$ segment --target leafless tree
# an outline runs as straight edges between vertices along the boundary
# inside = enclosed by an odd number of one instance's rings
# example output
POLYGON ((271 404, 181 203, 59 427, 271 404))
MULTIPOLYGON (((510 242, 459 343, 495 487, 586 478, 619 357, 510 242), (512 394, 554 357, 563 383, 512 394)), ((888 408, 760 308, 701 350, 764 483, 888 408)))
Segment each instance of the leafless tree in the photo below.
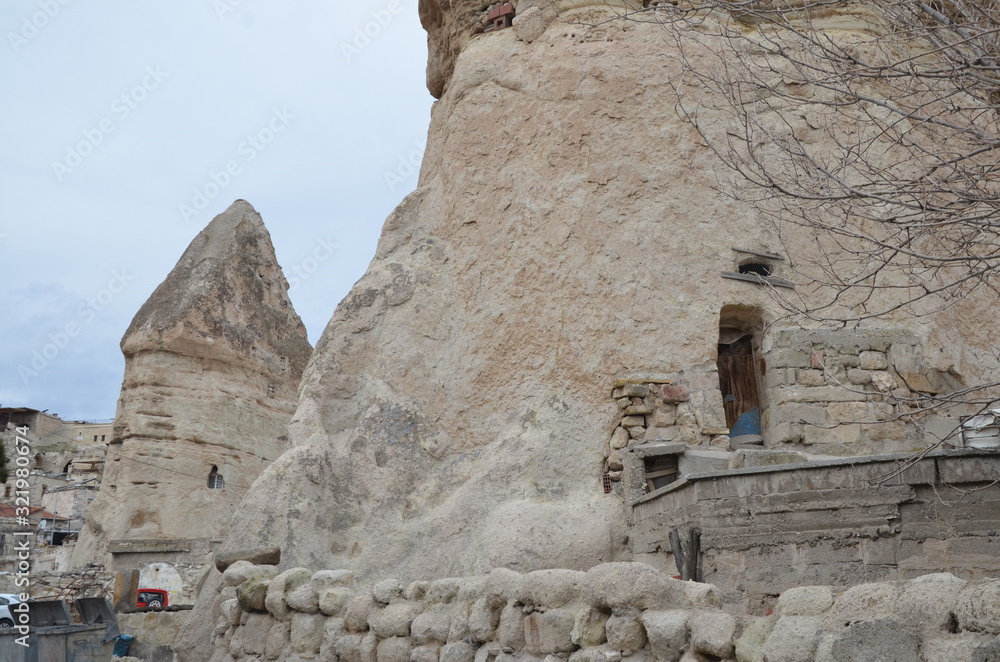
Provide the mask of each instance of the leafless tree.
MULTIPOLYGON (((855 4, 829 0, 672 0, 618 18, 661 24, 665 39, 673 41, 682 74, 673 81, 678 113, 694 127, 725 166, 718 189, 748 203, 784 237, 789 223, 806 229, 815 245, 810 257, 791 255, 793 275, 808 285, 792 296, 774 291, 786 311, 826 325, 853 327, 885 316, 938 314, 975 292, 1000 299, 1000 6, 989 0, 889 0, 855 4)), ((923 400, 921 408, 944 408, 956 404, 995 407, 997 383, 991 383, 923 400)))

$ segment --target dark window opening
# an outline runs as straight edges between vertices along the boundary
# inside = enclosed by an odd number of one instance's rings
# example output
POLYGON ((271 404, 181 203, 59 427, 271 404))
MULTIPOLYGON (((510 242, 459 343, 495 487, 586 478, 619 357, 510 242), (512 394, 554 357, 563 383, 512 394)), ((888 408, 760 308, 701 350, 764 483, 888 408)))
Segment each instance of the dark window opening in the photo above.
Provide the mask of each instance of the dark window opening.
POLYGON ((72 461, 68 462, 67 462, 63 469, 62 473, 65 474, 69 474, 71 471, 72 465, 72 461))
POLYGON ((210 473, 208 477, 207 485, 209 489, 224 489, 224 479, 218 472, 217 466, 213 465, 210 473))
POLYGON ((772 276, 773 274, 771 266, 765 263, 750 262, 739 266, 738 271, 741 274, 754 274, 764 278, 772 276))
POLYGON ((644 458, 645 472, 648 491, 651 492, 666 486, 670 484, 676 480, 678 472, 678 460, 676 455, 658 455, 644 458))

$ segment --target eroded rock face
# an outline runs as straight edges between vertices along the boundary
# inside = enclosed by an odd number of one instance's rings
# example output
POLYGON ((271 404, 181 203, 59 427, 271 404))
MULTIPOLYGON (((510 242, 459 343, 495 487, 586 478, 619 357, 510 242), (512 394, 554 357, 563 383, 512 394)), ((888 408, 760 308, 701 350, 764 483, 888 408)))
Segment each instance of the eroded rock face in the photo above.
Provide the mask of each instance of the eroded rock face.
POLYGON ((108 542, 155 539, 206 539, 224 536, 232 510, 261 471, 288 447, 287 424, 292 415, 299 380, 311 351, 304 328, 287 295, 288 288, 263 221, 250 204, 240 200, 214 219, 193 241, 175 267, 135 316, 120 345, 127 361, 113 438, 101 490, 88 511, 87 522, 73 561, 78 565, 92 560, 104 563, 108 542))
MULTIPOLYGON (((815 244, 807 230, 781 237, 752 210, 718 191, 720 164, 699 134, 676 114, 676 47, 657 24, 616 21, 606 4, 575 8, 522 41, 514 28, 465 39, 461 27, 474 5, 426 0, 420 6, 431 44, 432 90, 444 91, 433 115, 419 187, 389 216, 369 270, 337 308, 304 374, 295 418, 290 427, 293 447, 265 470, 240 506, 223 549, 280 545, 282 568, 345 568, 364 586, 392 576, 403 582, 474 575, 503 566, 523 573, 555 567, 578 571, 632 556, 628 546, 629 509, 620 496, 601 489, 609 442, 622 417, 612 389, 619 378, 650 373, 680 375, 685 397, 670 396, 679 417, 708 440, 722 409, 717 363, 721 310, 728 306, 754 311, 769 322, 785 315, 766 288, 719 276, 736 268, 733 247, 800 258, 815 244)), ((950 334, 947 321, 932 317, 894 320, 920 340, 950 334)), ((973 376, 958 344, 944 344, 932 360, 973 376)), ((703 130, 723 137, 728 127, 707 109, 699 119, 703 130)), ((210 631, 186 633, 184 651, 204 650, 210 631)), ((211 628, 210 603, 198 604, 204 628, 211 628)), ((692 55, 717 66, 710 49, 692 55)))
MULTIPOLYGON (((618 495, 603 493, 600 476, 619 409, 609 396, 618 377, 645 372, 681 375, 693 398, 684 410, 705 439, 723 410, 716 366, 722 307, 743 306, 772 321, 785 315, 766 288, 720 277, 720 271, 735 270, 733 247, 800 258, 814 243, 808 230, 781 236, 749 207, 716 191, 720 164, 695 130, 675 114, 676 47, 656 24, 609 20, 614 10, 597 5, 566 12, 530 45, 508 29, 481 35, 464 45, 444 96, 435 107, 419 188, 390 215, 370 269, 338 307, 306 371, 292 433, 293 448, 268 468, 244 501, 228 544, 282 546, 282 565, 351 568, 363 582, 389 569, 404 580, 479 573, 501 565, 520 571, 554 567, 581 569, 627 556, 627 511, 618 495), (718 403, 693 397, 712 392, 718 403)), ((901 317, 891 321, 923 340, 949 322, 901 317)), ((705 132, 724 133, 726 126, 707 109, 700 120, 705 132)), ((933 360, 960 362, 959 352, 944 346, 933 360)), ((711 50, 690 53, 712 66, 711 50)))

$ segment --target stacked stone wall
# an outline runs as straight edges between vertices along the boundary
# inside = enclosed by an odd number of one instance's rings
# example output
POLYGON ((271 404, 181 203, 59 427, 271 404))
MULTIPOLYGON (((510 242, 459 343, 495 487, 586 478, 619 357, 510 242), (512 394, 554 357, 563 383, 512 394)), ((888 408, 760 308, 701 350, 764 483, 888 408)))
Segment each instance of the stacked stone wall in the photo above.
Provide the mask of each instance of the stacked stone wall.
POLYGON ((942 573, 907 581, 864 585, 840 591, 827 586, 794 588, 782 594, 772 615, 754 617, 722 611, 718 590, 710 584, 677 581, 643 563, 615 563, 596 566, 588 571, 546 570, 523 574, 499 568, 487 575, 408 584, 388 578, 367 589, 354 588, 351 572, 340 570, 315 572, 301 567, 287 570, 238 562, 227 569, 215 600, 212 662, 263 660, 338 660, 348 662, 620 662, 624 657, 637 662, 797 662, 874 659, 912 662, 927 660, 961 662, 993 659, 1000 651, 1000 580, 969 582, 942 573))

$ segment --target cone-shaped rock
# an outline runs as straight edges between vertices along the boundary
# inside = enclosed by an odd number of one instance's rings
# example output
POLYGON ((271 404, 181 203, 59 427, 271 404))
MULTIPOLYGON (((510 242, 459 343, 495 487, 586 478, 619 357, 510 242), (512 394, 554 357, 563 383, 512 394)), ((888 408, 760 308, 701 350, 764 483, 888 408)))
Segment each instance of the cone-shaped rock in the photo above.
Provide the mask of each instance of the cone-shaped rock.
MULTIPOLYGON (((74 557, 75 565, 95 560, 114 568, 128 566, 129 546, 137 550, 152 540, 186 540, 193 556, 204 557, 209 540, 225 534, 230 513, 262 470, 288 447, 287 426, 293 412, 298 383, 311 351, 304 328, 287 295, 288 285, 277 262, 271 240, 260 216, 248 202, 238 200, 197 235, 169 275, 138 312, 120 343, 127 362, 102 489, 88 511, 87 522, 74 557)), ((180 560, 162 556, 156 560, 180 560)))

